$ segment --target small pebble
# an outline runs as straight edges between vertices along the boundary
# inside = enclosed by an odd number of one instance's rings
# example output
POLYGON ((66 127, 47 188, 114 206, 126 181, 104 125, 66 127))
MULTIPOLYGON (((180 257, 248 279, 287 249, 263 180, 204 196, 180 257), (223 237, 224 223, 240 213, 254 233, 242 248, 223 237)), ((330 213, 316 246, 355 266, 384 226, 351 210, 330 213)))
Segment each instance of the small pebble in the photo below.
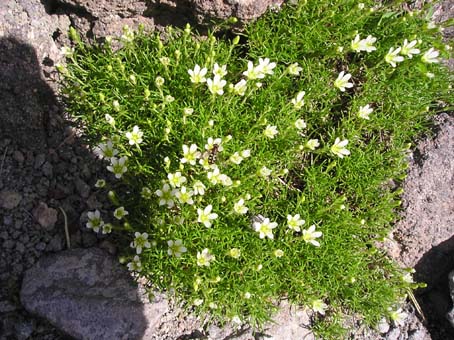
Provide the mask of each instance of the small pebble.
POLYGON ((13 154, 13 159, 17 161, 18 163, 22 164, 24 162, 25 158, 23 154, 23 153, 18 150, 15 150, 13 154))
POLYGON ((34 169, 36 170, 38 169, 44 164, 45 160, 45 154, 38 154, 35 158, 34 165, 34 169))
POLYGON ((46 243, 42 242, 39 242, 39 243, 35 245, 35 249, 42 252, 43 251, 46 249, 46 243))

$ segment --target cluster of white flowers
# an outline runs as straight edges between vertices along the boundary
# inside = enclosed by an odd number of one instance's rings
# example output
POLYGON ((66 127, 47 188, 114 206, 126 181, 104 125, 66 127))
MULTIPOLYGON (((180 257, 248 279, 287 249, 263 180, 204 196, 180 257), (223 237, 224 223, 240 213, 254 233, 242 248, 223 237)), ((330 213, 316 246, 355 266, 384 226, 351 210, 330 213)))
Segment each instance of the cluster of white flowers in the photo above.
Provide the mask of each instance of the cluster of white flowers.
MULTIPOLYGON (((414 55, 417 55, 421 53, 419 49, 415 47, 419 42, 416 40, 409 42, 405 38, 403 45, 395 48, 391 47, 385 57, 385 61, 391 65, 392 67, 396 67, 397 63, 403 62, 405 57, 412 59, 414 55)), ((432 47, 423 54, 420 60, 425 63, 438 63, 439 61, 438 57, 440 53, 432 47)))
POLYGON ((361 39, 359 34, 357 34, 354 39, 351 43, 351 47, 354 51, 358 52, 362 51, 371 52, 376 50, 376 47, 372 45, 375 43, 377 39, 369 34, 366 39, 361 39))

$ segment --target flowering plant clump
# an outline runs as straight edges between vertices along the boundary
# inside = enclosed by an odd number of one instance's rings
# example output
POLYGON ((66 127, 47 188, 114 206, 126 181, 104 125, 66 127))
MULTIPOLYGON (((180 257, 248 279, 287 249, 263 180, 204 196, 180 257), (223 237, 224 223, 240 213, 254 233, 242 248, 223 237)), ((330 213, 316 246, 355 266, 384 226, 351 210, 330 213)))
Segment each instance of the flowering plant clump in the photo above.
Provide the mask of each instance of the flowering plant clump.
POLYGON ((215 31, 202 39, 187 26, 183 31, 169 27, 162 39, 159 33, 146 33, 143 27, 136 31, 126 28, 118 40, 122 47, 114 51, 111 39, 95 47, 84 44, 74 31, 70 32, 75 46, 67 50, 68 66, 58 66, 64 78, 64 95, 69 111, 84 123, 86 138, 108 170, 108 178, 97 178, 93 185, 99 193, 107 193, 114 206, 109 218, 98 210, 89 212, 86 227, 96 232, 117 232, 125 239, 122 255, 129 270, 149 280, 153 288, 173 291, 186 307, 220 321, 237 320, 258 326, 268 319, 278 300, 283 297, 313 310, 320 334, 333 335, 334 324, 342 313, 362 314, 366 323, 379 322, 384 316, 397 322, 400 316, 396 302, 414 283, 376 247, 387 234, 399 203, 400 190, 390 189, 389 181, 400 184, 405 176, 408 143, 428 125, 430 113, 450 103, 449 74, 438 61, 449 52, 434 29, 425 28, 423 16, 365 2, 360 6, 352 2, 300 1, 269 14, 246 27, 247 49, 239 48, 239 39, 220 39, 215 31))

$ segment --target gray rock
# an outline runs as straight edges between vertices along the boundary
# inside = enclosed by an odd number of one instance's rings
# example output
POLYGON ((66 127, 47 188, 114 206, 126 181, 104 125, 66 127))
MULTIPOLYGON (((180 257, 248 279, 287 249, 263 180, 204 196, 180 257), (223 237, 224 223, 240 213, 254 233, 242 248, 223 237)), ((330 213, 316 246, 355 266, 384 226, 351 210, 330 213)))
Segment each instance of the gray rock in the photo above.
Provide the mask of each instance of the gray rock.
POLYGON ((46 248, 46 243, 42 242, 40 242, 35 245, 35 249, 41 252, 45 250, 46 248))
POLYGON ((97 239, 96 234, 89 230, 84 230, 86 231, 82 232, 82 238, 81 240, 84 247, 92 247, 96 245, 97 241, 97 239))
POLYGON ((128 272, 119 264, 117 260, 98 248, 89 249, 72 249, 50 256, 41 258, 36 265, 25 273, 20 295, 22 304, 28 311, 47 319, 54 325, 68 334, 78 339, 133 339, 148 338, 155 333, 158 322, 168 308, 167 300, 160 299, 152 303, 147 303, 142 292, 134 285, 128 272))
POLYGON ((17 306, 8 301, 0 301, 0 313, 6 313, 11 312, 17 310, 17 306))
POLYGON ((63 236, 59 234, 56 234, 50 241, 48 245, 46 247, 46 251, 51 252, 56 252, 60 251, 64 249, 65 243, 63 236))
POLYGON ((43 153, 39 154, 35 157, 34 168, 36 170, 40 168, 44 163, 46 159, 46 158, 45 154, 41 154, 43 153))
POLYGON ((285 301, 283 301, 277 314, 273 318, 273 323, 264 331, 264 339, 267 339, 267 335, 276 340, 302 339, 309 340, 314 340, 315 336, 309 328, 303 325, 310 325, 310 317, 306 309, 299 309, 292 306, 285 301))
POLYGON ((400 329, 398 328, 393 328, 390 332, 386 334, 385 339, 388 340, 398 340, 401 333, 400 329))
POLYGON ((33 210, 33 215, 34 217, 42 227, 46 230, 52 230, 54 227, 58 219, 58 213, 56 209, 50 208, 48 207, 46 203, 42 202, 40 202, 38 206, 33 210))
POLYGON ((377 329, 380 334, 386 334, 389 330, 390 326, 386 319, 384 318, 382 319, 381 319, 377 326, 377 329))
POLYGON ((30 321, 21 321, 23 322, 18 322, 15 326, 15 333, 17 340, 24 340, 29 339, 32 334, 34 329, 34 324, 30 321))
POLYGON ((19 193, 15 191, 9 190, 5 190, 1 192, 0 193, 0 208, 2 208, 10 210, 15 208, 18 206, 22 199, 22 195, 19 193))
POLYGON ((76 178, 75 183, 76 190, 79 194, 80 196, 84 198, 88 198, 90 194, 90 191, 91 189, 89 185, 81 179, 80 178, 76 178))
POLYGON ((3 247, 6 249, 13 249, 15 244, 15 242, 9 239, 4 242, 3 243, 3 247))
POLYGON ((142 15, 147 8, 145 1, 133 0, 111 1, 113 0, 58 0, 61 4, 68 5, 83 9, 91 15, 96 18, 100 18, 105 17, 109 15, 115 14, 124 17, 130 17, 136 15, 142 15))
POLYGON ((21 254, 23 254, 25 252, 25 248, 24 244, 20 243, 22 242, 17 242, 16 245, 16 251, 20 253, 21 254))
POLYGON ((45 176, 49 178, 51 178, 53 175, 53 166, 49 162, 45 162, 42 167, 42 171, 45 176))
POLYGON ((15 150, 13 153, 13 159, 17 161, 18 163, 22 164, 24 162, 25 158, 23 154, 23 153, 18 150, 15 150))

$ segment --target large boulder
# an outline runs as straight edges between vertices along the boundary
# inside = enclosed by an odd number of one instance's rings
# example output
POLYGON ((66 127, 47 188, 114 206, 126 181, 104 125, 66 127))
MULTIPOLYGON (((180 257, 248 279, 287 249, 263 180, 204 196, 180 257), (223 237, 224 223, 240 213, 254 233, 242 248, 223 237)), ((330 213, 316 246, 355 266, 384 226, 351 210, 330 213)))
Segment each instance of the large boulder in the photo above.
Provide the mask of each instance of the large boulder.
POLYGON ((73 249, 50 256, 41 258, 34 267, 27 271, 24 278, 20 295, 21 301, 26 310, 46 319, 58 328, 74 338, 99 340, 104 339, 139 339, 148 337, 154 333, 161 317, 169 308, 166 299, 159 298, 153 303, 149 303, 142 290, 138 289, 128 273, 118 262, 115 258, 97 247, 88 249, 73 249))
POLYGON ((219 19, 224 20, 233 17, 237 18, 240 22, 245 22, 250 21, 259 17, 263 14, 270 8, 277 8, 282 4, 284 0, 190 0, 194 11, 194 14, 198 23, 206 23, 213 19, 219 19))

